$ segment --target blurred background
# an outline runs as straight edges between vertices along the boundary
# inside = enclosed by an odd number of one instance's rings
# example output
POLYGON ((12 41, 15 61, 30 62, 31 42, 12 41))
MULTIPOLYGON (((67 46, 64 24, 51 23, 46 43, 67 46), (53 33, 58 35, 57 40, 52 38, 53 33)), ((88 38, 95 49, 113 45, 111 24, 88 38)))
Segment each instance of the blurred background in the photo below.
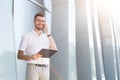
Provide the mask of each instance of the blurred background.
POLYGON ((0 38, 0 80, 25 80, 26 62, 21 60, 17 60, 17 53, 20 42, 22 35, 30 31, 34 28, 34 22, 33 24, 34 15, 39 12, 44 13, 46 18, 46 21, 49 27, 49 29, 56 42, 59 51, 51 58, 50 80, 120 80, 120 8, 120 1, 118 0, 1 0, 0 3, 0 38))

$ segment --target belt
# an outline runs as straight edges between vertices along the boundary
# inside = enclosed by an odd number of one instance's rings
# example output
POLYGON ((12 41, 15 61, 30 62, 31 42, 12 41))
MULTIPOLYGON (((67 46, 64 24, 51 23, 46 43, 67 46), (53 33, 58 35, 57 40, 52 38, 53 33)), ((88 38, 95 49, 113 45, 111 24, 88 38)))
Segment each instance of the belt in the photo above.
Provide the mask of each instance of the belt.
POLYGON ((48 65, 44 64, 35 64, 36 66, 41 67, 48 67, 48 65))
POLYGON ((28 65, 34 65, 38 67, 45 67, 45 68, 49 66, 46 64, 36 64, 28 63, 28 65))

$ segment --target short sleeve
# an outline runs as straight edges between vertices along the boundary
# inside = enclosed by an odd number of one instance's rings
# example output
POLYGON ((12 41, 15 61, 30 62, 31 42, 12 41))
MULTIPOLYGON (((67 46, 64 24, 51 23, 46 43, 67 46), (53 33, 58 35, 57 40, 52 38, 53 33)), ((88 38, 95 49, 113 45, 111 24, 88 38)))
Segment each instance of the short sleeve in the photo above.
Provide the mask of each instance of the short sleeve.
POLYGON ((28 40, 26 36, 23 36, 20 43, 19 50, 25 51, 27 48, 27 46, 28 40))

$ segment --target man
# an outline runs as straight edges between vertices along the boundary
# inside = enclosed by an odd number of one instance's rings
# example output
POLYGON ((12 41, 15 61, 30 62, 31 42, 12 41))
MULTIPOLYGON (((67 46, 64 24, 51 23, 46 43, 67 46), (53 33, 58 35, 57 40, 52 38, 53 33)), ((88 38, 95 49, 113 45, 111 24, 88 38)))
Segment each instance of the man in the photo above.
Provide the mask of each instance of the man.
POLYGON ((37 13, 34 18, 34 23, 35 27, 34 30, 23 36, 22 38, 18 52, 18 59, 25 60, 27 61, 26 77, 26 80, 49 80, 49 63, 50 59, 48 58, 43 58, 42 55, 38 54, 41 49, 44 48, 52 49, 56 50, 57 48, 54 40, 52 36, 48 31, 48 28, 45 22, 45 16, 43 14, 39 13, 37 13))

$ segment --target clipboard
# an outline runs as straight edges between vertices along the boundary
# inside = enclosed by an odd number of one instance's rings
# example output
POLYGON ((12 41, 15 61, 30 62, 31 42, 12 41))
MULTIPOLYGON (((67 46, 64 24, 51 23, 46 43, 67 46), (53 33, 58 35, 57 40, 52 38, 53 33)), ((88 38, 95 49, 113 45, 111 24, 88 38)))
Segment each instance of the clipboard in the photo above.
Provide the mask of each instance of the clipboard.
POLYGON ((55 54, 58 50, 48 49, 44 49, 44 48, 40 50, 38 54, 41 54, 43 56, 41 57, 49 58, 55 54))

